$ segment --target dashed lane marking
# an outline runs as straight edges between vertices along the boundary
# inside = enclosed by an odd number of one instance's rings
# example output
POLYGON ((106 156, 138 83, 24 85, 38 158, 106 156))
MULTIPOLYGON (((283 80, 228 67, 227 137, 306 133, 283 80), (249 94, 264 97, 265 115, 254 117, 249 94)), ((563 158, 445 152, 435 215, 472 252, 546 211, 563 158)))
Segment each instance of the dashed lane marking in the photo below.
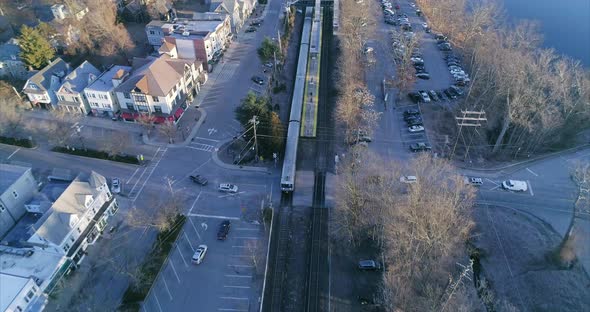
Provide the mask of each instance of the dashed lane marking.
POLYGON ((538 177, 539 175, 532 171, 531 169, 527 168, 525 169, 530 172, 532 174, 538 177))
POLYGON ((529 189, 529 191, 532 197, 533 196, 534 196, 533 190, 531 184, 529 180, 526 181, 529 189))
POLYGON ((236 220, 240 220, 240 218, 236 217, 223 216, 215 215, 209 215, 201 214, 189 213, 188 216, 191 217, 211 218, 216 219, 221 219, 236 220))
POLYGON ((17 148, 16 150, 7 157, 7 161, 8 160, 18 152, 21 148, 17 148))

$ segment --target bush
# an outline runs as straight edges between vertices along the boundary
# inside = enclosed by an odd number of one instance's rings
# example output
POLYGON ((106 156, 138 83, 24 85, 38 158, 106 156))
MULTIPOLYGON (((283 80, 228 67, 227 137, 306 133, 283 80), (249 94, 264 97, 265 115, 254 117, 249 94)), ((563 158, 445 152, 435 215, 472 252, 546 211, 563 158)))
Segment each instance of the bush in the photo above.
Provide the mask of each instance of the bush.
POLYGON ((69 149, 65 147, 54 147, 51 151, 62 153, 80 156, 101 159, 114 161, 132 164, 140 164, 137 158, 133 156, 127 155, 121 155, 111 156, 106 152, 97 150, 89 149, 69 149))
POLYGON ((278 93, 282 92, 286 90, 286 85, 283 83, 279 84, 281 85, 275 86, 273 88, 273 93, 278 93))
POLYGON ((35 146, 33 141, 32 141, 28 139, 23 139, 15 138, 0 136, 0 143, 28 148, 31 148, 35 146))

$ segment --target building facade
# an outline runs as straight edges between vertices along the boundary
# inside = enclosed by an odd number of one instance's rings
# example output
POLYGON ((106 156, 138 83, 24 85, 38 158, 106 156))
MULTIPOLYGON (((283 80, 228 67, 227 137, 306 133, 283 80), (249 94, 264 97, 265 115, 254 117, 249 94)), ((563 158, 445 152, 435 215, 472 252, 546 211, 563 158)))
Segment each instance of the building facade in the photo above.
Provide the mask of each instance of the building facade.
POLYGON ((120 110, 120 106, 114 91, 121 81, 131 70, 131 67, 127 66, 121 66, 117 65, 112 67, 99 76, 90 84, 84 89, 84 93, 89 105, 91 111, 94 116, 103 116, 114 117, 120 110))
POLYGON ((40 71, 36 73, 27 80, 23 89, 23 91, 27 96, 32 106, 36 106, 48 109, 54 108, 57 103, 57 97, 55 93, 61 86, 65 77, 71 70, 70 66, 60 58, 57 58, 40 71))
POLYGON ((3 238, 6 233, 13 227, 26 212, 25 205, 32 197, 37 188, 37 183, 32 174, 31 168, 7 164, 0 164, 0 238, 3 238))
POLYGON ((19 56, 20 52, 20 48, 17 39, 11 38, 9 41, 1 45, 0 46, 0 77, 6 77, 14 79, 22 80, 26 80, 29 76, 29 72, 19 56))
POLYGON ((79 113, 85 115, 89 114, 90 110, 90 106, 84 93, 84 89, 96 79, 101 73, 99 70, 87 61, 85 61, 65 77, 63 83, 56 92, 56 95, 58 100, 57 107, 60 109, 75 113, 79 113))

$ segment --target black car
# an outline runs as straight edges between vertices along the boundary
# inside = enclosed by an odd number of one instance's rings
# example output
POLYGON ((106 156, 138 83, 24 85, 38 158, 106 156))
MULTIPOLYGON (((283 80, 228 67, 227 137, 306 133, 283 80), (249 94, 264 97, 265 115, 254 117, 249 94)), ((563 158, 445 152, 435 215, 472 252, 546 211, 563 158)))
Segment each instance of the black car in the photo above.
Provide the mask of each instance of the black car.
POLYGON ((397 26, 397 22, 395 20, 389 19, 385 19, 385 23, 388 24, 392 25, 397 26))
POLYGON ((251 22, 250 25, 251 26, 261 26, 262 22, 263 21, 257 20, 255 20, 251 22))
POLYGON ((450 88, 448 88, 444 90, 444 94, 450 99, 456 99, 457 97, 457 96, 453 91, 452 92, 450 88))
POLYGON ((405 111, 404 112, 404 116, 411 116, 420 115, 420 111, 417 109, 409 109, 405 111))
POLYGON ((407 122, 412 120, 417 121, 422 121, 422 119, 420 115, 419 114, 415 114, 413 115, 404 115, 404 121, 406 121, 407 122))
POLYGON ((257 84, 262 85, 264 84, 264 79, 262 77, 256 76, 254 76, 250 79, 257 84))
POLYGON ((416 76, 417 78, 425 80, 429 80, 430 79, 430 75, 429 74, 424 72, 419 72, 421 73, 417 73, 416 76))
POLYGON ((422 72, 426 72, 425 70, 425 66, 422 64, 415 64, 413 65, 417 72, 418 73, 422 72))
POLYGON ((438 96, 441 101, 446 101, 447 99, 447 97, 443 94, 444 93, 440 91, 436 91, 437 96, 438 96))
POLYGON ((407 24, 404 24, 401 26, 402 30, 411 32, 412 30, 413 32, 413 29, 411 25, 407 24))
POLYGON ((437 40, 447 40, 447 37, 442 34, 438 33, 440 34, 435 34, 434 38, 437 40))
POLYGON ((419 143, 418 143, 410 145, 410 150, 413 152, 431 151, 431 147, 430 145, 426 143, 421 142, 419 143))
POLYGON ((252 26, 250 27, 249 27, 244 31, 247 33, 255 32, 257 29, 256 27, 252 26))
POLYGON ((415 103, 419 103, 421 100, 421 95, 416 92, 410 92, 409 94, 408 92, 408 97, 415 103))
POLYGON ((200 175, 191 175, 190 178, 194 183, 204 186, 208 183, 208 180, 200 175))
POLYGON ((462 96, 464 93, 462 89, 458 87, 453 85, 449 89, 453 90, 451 91, 453 92, 458 96, 462 96))
POLYGON ((231 223, 229 220, 225 220, 221 222, 217 235, 217 239, 220 240, 224 240, 226 239, 229 232, 230 231, 231 223))
POLYGON ((408 127, 415 126, 422 126, 423 124, 422 120, 420 119, 414 119, 406 121, 406 123, 408 127))

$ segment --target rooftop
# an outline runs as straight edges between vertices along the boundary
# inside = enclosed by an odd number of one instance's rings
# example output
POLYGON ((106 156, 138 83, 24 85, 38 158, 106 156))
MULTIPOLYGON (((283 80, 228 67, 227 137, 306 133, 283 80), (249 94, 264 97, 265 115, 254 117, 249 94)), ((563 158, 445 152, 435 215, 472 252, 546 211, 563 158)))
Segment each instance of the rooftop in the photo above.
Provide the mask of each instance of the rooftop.
POLYGON ((101 74, 99 70, 90 63, 88 61, 84 61, 83 63, 66 76, 62 85, 57 92, 64 93, 78 93, 82 92, 84 88, 101 74))
POLYGON ((14 38, 10 38, 5 44, 0 45, 0 60, 19 60, 20 58, 19 59, 20 48, 18 44, 18 40, 14 38))
POLYGON ((2 194, 15 182, 27 171, 31 168, 7 164, 0 164, 0 194, 2 194))
POLYGON ((117 65, 112 67, 107 71, 101 75, 93 82, 86 89, 97 91, 104 91, 106 92, 112 90, 114 86, 113 87, 112 78, 121 78, 124 72, 131 72, 131 66, 123 66, 117 65))
POLYGON ((52 84, 51 85, 52 79, 50 78, 54 75, 63 77, 68 73, 70 69, 68 64, 60 58, 57 58, 45 67, 35 74, 27 80, 35 84, 42 90, 47 90, 51 88, 52 84))
POLYGON ((6 311, 14 299, 21 291, 28 282, 29 278, 0 273, 0 289, 3 289, 0 292, 0 311, 6 311))

